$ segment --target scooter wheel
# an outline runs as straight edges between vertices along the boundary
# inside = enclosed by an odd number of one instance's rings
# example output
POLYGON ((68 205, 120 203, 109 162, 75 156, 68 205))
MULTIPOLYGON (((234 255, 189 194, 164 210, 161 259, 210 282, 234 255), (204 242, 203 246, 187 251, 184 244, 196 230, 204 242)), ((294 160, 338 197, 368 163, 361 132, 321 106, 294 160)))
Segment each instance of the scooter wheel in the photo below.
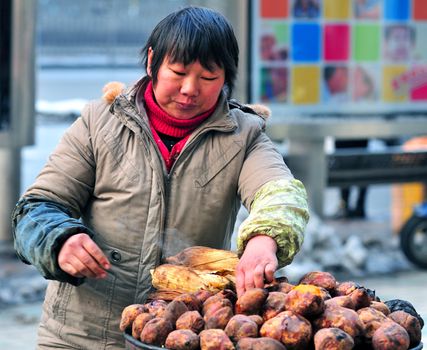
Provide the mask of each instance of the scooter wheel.
POLYGON ((400 232, 400 245, 403 252, 410 262, 424 269, 427 269, 427 218, 413 215, 409 220, 405 223, 400 232))

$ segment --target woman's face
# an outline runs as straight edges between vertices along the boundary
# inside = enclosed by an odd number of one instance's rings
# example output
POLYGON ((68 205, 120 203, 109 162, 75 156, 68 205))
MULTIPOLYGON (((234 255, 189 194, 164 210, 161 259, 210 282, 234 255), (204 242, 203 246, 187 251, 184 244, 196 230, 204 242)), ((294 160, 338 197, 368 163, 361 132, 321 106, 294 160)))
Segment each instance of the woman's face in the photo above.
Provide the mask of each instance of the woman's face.
MULTIPOLYGON (((153 87, 155 97, 157 102, 162 109, 170 115, 178 119, 190 119, 205 112, 213 107, 217 101, 225 82, 225 70, 217 66, 211 71, 205 68, 197 61, 187 65, 177 62, 172 64, 166 56, 159 69, 156 83, 153 87)), ((150 66, 154 52, 151 49, 148 54, 148 63, 147 71, 150 76, 151 72, 150 66)))

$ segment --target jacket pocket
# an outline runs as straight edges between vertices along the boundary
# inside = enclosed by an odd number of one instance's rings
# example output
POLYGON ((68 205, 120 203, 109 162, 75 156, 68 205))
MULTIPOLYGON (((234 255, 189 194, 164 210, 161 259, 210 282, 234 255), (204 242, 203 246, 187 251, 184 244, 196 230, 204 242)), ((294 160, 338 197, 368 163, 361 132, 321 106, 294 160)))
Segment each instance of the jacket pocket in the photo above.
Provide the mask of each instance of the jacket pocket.
POLYGON ((242 141, 234 141, 231 145, 218 159, 214 161, 209 163, 208 169, 199 176, 195 181, 195 187, 200 188, 204 187, 221 172, 221 170, 225 168, 237 155, 242 149, 242 141))
MULTIPOLYGON (((115 288, 116 280, 115 276, 108 274, 107 278, 103 279, 87 279, 85 283, 79 287, 75 287, 67 283, 54 283, 57 287, 55 300, 50 306, 50 313, 53 320, 46 320, 46 326, 51 330, 63 341, 78 349, 104 349, 107 341, 107 337, 115 288)), ((55 290, 51 290, 49 295, 53 296, 55 290)))
POLYGON ((139 182, 139 174, 138 169, 131 161, 126 154, 123 148, 123 145, 119 142, 118 138, 109 131, 104 131, 103 138, 107 147, 107 148, 112 155, 116 163, 120 169, 123 174, 132 182, 139 182))

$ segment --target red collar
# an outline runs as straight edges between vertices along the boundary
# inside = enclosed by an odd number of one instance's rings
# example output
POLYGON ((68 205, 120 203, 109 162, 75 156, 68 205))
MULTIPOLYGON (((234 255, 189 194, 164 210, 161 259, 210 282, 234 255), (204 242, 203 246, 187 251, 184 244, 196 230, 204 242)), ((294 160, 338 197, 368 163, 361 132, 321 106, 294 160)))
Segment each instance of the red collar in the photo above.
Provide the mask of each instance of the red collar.
POLYGON ((209 110, 191 119, 178 119, 168 114, 159 106, 155 100, 151 80, 147 85, 144 95, 145 104, 147 113, 150 123, 157 132, 173 137, 180 138, 187 136, 212 114, 216 107, 216 105, 209 110))

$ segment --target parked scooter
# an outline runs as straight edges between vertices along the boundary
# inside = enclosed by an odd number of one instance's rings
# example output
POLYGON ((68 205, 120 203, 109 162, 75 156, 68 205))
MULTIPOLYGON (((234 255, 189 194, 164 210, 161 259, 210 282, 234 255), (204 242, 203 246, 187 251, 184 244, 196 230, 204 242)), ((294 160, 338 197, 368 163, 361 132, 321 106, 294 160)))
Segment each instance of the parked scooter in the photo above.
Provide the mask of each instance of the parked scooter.
POLYGON ((419 267, 427 269, 427 201, 414 208, 414 213, 402 227, 400 233, 400 245, 403 252, 408 259, 410 261, 419 267))

